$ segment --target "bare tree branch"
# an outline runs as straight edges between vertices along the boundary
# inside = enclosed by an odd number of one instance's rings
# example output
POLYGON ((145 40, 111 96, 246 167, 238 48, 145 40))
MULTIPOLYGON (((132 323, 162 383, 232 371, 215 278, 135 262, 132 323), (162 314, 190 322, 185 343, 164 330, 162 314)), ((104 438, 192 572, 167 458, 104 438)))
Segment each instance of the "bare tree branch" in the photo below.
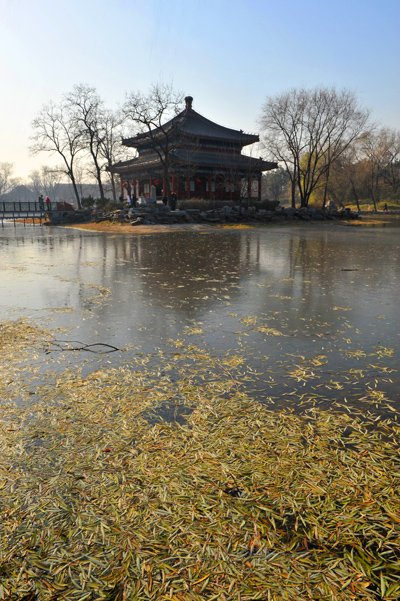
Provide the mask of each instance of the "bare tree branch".
POLYGON ((0 194, 6 194, 19 184, 20 182, 19 178, 13 177, 14 163, 2 162, 0 164, 0 194))
POLYGON ((176 139, 176 133, 173 124, 170 120, 180 112, 183 99, 183 94, 174 91, 171 85, 156 84, 151 87, 149 94, 135 93, 128 94, 123 110, 125 117, 134 123, 138 131, 145 135, 146 142, 158 156, 163 169, 163 176, 166 180, 168 197, 170 198, 171 191, 169 181, 169 177, 173 161, 172 153, 176 139))

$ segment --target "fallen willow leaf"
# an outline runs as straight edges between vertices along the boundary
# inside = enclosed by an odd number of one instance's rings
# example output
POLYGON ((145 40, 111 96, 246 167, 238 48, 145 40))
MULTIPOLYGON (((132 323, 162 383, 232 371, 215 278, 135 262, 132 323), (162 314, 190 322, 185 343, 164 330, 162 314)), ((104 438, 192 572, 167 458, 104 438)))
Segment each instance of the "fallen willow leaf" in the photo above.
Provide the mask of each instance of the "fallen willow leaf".
MULTIPOLYGON (((270 405, 251 398, 240 385, 237 368, 242 368, 242 356, 231 353, 222 360, 195 346, 183 346, 178 362, 160 356, 156 369, 132 355, 120 367, 104 366, 85 377, 78 367, 35 381, 34 401, 16 406, 4 387, 0 421, 0 581, 2 598, 79 601, 86 599, 188 600, 235 599, 307 600, 392 599, 398 598, 400 531, 400 430, 397 413, 385 418, 372 412, 375 401, 380 403, 380 391, 368 390, 363 412, 339 399, 328 411, 318 407, 318 394, 302 395, 301 413, 292 411, 289 396, 287 407, 271 410, 270 405)), ((26 323, 2 325, 3 355, 10 367, 19 365, 15 350, 38 353, 52 335, 26 323)), ((310 361, 312 367, 299 366, 291 378, 311 378, 324 357, 319 355, 310 361)))

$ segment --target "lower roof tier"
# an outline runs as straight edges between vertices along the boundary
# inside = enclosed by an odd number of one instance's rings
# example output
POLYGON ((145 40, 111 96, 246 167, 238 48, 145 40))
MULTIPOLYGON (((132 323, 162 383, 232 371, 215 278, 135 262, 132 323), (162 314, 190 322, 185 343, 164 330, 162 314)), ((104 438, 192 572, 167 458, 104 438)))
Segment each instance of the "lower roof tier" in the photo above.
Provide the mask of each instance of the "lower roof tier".
MULTIPOLYGON (((237 173, 238 176, 243 177, 254 175, 277 168, 277 163, 254 158, 249 156, 237 153, 231 153, 211 152, 200 150, 195 151, 183 149, 172 150, 169 156, 169 172, 186 173, 192 172, 208 174, 217 173, 237 173)), ((161 175, 163 171, 163 165, 159 157, 155 154, 140 156, 131 160, 114 164, 109 170, 122 176, 126 175, 138 177, 153 174, 161 175)))

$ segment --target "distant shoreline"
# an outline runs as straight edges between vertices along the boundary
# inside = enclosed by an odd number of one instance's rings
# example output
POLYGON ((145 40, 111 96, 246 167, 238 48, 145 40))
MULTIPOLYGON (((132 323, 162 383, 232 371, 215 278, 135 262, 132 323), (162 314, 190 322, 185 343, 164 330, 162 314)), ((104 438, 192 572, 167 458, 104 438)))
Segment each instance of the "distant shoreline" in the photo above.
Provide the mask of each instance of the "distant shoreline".
MULTIPOLYGON (((389 224, 400 220, 400 211, 398 212, 380 212, 376 214, 371 212, 361 212, 362 219, 351 220, 313 221, 306 222, 302 221, 289 221, 258 223, 251 221, 246 221, 228 224, 194 223, 162 224, 141 225, 133 226, 129 223, 120 222, 114 223, 110 221, 79 223, 57 225, 57 227, 64 227, 96 232, 109 233, 132 234, 136 232, 138 234, 174 231, 212 231, 224 229, 234 230, 247 228, 257 229, 274 226, 279 227, 304 225, 306 223, 310 225, 321 224, 353 227, 362 226, 366 227, 385 223, 389 224)), ((16 220, 16 223, 25 223, 27 225, 33 225, 32 218, 16 220)), ((39 225, 36 219, 34 224, 39 225)))

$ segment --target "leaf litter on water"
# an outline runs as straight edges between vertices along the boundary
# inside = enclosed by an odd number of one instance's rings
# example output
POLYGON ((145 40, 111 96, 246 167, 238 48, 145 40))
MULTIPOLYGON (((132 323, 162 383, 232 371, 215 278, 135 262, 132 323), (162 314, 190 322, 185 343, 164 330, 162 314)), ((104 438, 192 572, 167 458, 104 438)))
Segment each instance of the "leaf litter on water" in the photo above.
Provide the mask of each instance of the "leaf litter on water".
MULTIPOLYGON (((367 410, 361 411, 337 400, 329 411, 318 408, 318 395, 298 395, 301 413, 264 404, 249 397, 233 372, 244 363, 240 355, 230 353, 221 361, 204 349, 183 345, 180 340, 171 342, 183 350, 176 367, 167 356, 157 372, 144 360, 134 359, 120 367, 102 366, 87 377, 69 369, 35 385, 34 400, 17 407, 6 383, 1 390, 0 446, 2 459, 0 470, 0 598, 9 599, 25 598, 78 600, 89 599, 245 599, 397 599, 400 589, 398 551, 400 547, 400 464, 397 413, 390 418, 375 415, 373 408, 388 399, 375 389, 368 389, 364 398, 367 410), (177 407, 184 408, 185 419, 175 421, 177 407), (170 378, 170 373, 179 369, 179 378, 170 378), (173 416, 162 408, 175 407, 173 416), (154 422, 153 415, 165 416, 154 422)), ((11 369, 49 343, 52 334, 22 321, 0 325, 1 355, 10 378, 11 369)), ((290 376, 301 379, 314 374, 302 365, 290 376)), ((316 356, 310 366, 324 365, 324 356, 316 356)))

